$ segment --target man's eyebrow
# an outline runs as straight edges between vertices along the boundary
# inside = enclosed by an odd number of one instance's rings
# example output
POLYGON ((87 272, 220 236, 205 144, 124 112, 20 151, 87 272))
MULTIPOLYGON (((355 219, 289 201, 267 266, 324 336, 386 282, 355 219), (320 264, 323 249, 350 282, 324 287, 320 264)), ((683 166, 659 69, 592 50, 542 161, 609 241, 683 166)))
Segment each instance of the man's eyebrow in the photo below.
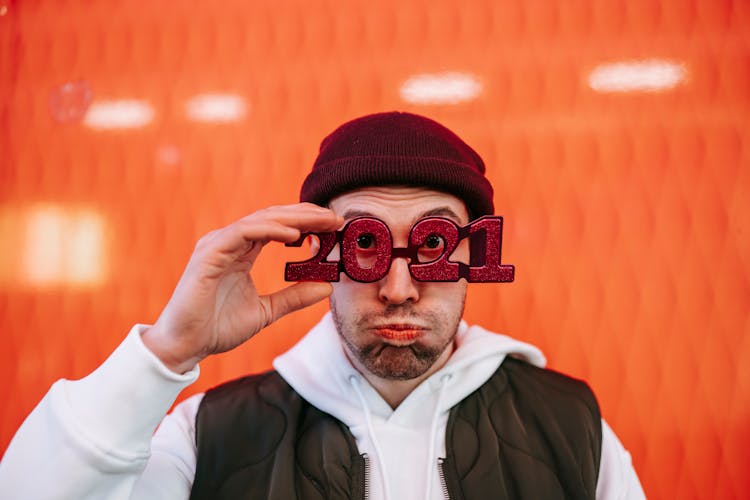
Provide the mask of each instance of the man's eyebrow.
POLYGON ((461 224, 463 223, 459 215, 454 212, 450 207, 441 207, 429 210, 423 213, 419 218, 423 218, 435 216, 441 216, 453 219, 455 223, 461 224))
POLYGON ((369 217, 376 218, 376 216, 369 212, 364 210, 354 209, 346 210, 342 216, 346 221, 347 220, 359 217, 369 217))

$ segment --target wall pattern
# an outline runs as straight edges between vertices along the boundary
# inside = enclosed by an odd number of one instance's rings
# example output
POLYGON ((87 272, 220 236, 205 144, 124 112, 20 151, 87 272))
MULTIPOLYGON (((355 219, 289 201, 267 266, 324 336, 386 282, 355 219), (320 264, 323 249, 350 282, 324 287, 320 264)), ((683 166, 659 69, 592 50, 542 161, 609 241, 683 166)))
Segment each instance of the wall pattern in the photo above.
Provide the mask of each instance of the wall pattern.
MULTIPOLYGON (((177 2, 0 0, 0 333, 0 451, 54 379, 82 377, 102 361, 135 322, 154 322, 200 235, 266 205, 294 202, 321 138, 341 122, 368 112, 398 109, 429 115, 454 129, 481 153, 489 167, 498 213, 505 216, 504 261, 517 265, 514 285, 471 285, 466 318, 541 346, 554 368, 588 380, 598 395, 606 417, 630 451, 649 498, 739 499, 750 496, 750 251, 750 2, 722 0, 540 1, 273 1, 177 2)), ((203 375, 185 396, 233 377, 268 368, 273 357, 293 344, 326 309, 324 303, 279 321, 249 344, 203 363, 203 375)), ((283 286, 283 263, 295 255, 283 248, 263 255, 254 275, 263 291, 283 286)))

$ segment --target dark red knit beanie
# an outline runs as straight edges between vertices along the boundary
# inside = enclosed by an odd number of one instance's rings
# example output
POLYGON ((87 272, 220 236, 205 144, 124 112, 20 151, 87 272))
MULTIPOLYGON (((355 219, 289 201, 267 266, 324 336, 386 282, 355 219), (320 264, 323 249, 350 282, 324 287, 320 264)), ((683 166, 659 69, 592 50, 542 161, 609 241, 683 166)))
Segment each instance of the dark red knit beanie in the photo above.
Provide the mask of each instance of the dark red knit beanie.
POLYGON ((424 186, 455 195, 465 202, 472 217, 494 214, 493 188, 485 176, 485 166, 480 156, 456 135, 445 127, 430 119, 409 113, 391 112, 369 115, 349 121, 336 129, 322 141, 318 156, 301 189, 300 200, 324 206, 336 195, 366 186, 403 185, 424 186))

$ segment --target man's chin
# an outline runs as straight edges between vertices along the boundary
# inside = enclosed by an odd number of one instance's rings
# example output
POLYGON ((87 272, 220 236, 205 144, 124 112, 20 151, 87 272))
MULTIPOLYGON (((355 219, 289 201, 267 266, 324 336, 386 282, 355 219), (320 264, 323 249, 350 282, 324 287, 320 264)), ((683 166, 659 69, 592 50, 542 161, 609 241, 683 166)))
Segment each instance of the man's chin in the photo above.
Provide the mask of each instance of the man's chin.
POLYGON ((431 351, 428 356, 425 352, 415 353, 415 343, 409 345, 401 346, 386 344, 381 344, 360 357, 360 361, 369 372, 383 379, 396 380, 409 380, 419 377, 429 370, 440 355, 431 351))

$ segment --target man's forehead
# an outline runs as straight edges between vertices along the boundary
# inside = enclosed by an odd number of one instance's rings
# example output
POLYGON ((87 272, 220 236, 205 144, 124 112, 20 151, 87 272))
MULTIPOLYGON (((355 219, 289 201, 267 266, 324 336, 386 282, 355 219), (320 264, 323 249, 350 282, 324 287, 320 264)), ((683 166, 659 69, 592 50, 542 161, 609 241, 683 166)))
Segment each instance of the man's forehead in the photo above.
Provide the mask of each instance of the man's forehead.
POLYGON ((451 194, 427 188, 406 186, 377 186, 361 188, 333 197, 328 206, 346 219, 360 217, 373 217, 406 223, 412 223, 421 218, 432 216, 441 216, 449 218, 460 224, 468 222, 468 211, 463 200, 451 194))

